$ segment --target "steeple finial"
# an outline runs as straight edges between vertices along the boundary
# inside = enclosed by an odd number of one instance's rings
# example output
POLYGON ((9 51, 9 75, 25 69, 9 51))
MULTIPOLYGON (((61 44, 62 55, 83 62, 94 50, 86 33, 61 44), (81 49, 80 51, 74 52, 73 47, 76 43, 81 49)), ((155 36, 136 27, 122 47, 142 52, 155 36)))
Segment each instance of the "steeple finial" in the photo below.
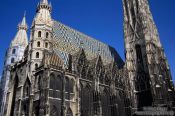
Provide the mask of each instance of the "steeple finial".
POLYGON ((24 15, 22 21, 18 26, 18 29, 23 29, 27 30, 28 29, 26 21, 26 12, 25 10, 24 15))
POLYGON ((50 11, 51 12, 52 7, 51 6, 48 2, 48 0, 41 0, 38 5, 37 8, 37 12, 41 9, 46 9, 50 11))
POLYGON ((25 10, 24 14, 21 24, 21 26, 27 26, 26 21, 26 12, 25 10))

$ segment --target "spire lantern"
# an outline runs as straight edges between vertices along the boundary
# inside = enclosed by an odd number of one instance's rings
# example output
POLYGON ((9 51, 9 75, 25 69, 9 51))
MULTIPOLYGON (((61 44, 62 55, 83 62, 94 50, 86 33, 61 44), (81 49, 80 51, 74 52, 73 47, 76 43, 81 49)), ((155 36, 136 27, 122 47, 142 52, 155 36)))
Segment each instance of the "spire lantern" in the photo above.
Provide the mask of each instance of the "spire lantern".
POLYGON ((38 3, 37 12, 41 9, 45 9, 49 10, 50 13, 52 9, 52 8, 51 4, 48 4, 48 0, 41 0, 39 4, 38 3))
POLYGON ((48 0, 41 0, 40 2, 41 4, 45 4, 48 5, 48 0))

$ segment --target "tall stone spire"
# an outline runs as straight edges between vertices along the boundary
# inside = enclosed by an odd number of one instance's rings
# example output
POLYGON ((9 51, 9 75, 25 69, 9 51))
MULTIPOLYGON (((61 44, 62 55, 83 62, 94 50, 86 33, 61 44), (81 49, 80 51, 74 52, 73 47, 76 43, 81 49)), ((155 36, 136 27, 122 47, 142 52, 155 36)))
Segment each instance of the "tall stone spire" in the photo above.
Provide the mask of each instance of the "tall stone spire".
POLYGON ((11 45, 12 46, 17 46, 22 45, 20 46, 26 47, 28 44, 28 40, 27 33, 28 27, 26 22, 26 18, 25 13, 21 23, 19 23, 18 27, 18 31, 14 39, 12 40, 11 45))
POLYGON ((123 0, 124 22, 124 35, 125 43, 126 59, 126 63, 129 74, 130 81, 131 87, 131 92, 133 108, 135 109, 147 106, 156 105, 166 104, 169 99, 170 97, 168 91, 167 87, 173 90, 173 87, 171 83, 171 76, 169 66, 162 46, 160 41, 158 32, 151 13, 149 6, 148 0, 123 0), (159 100, 162 99, 162 101, 159 100))

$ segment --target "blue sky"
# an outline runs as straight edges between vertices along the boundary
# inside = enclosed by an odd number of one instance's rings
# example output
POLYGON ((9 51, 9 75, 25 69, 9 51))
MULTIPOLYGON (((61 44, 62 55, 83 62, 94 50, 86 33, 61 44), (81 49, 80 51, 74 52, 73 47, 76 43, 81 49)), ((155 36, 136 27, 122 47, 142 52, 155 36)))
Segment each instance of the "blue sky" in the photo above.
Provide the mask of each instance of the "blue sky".
MULTIPOLYGON (((63 23, 84 33, 95 38, 116 48, 121 57, 124 59, 124 48, 123 29, 122 0, 49 0, 52 2, 53 10, 52 14, 53 18, 63 23)), ((9 45, 11 40, 13 39, 17 31, 17 25, 21 20, 25 10, 27 13, 27 22, 30 28, 34 16, 35 16, 36 7, 39 0, 1 0, 0 3, 0 35, 0 72, 2 72, 3 65, 5 52, 9 45)), ((174 3, 175 5, 175 0, 150 0, 150 5, 152 13, 160 35, 160 38, 165 50, 174 80, 175 80, 175 21, 175 10, 174 3)), ((29 35, 30 30, 27 34, 29 35)))

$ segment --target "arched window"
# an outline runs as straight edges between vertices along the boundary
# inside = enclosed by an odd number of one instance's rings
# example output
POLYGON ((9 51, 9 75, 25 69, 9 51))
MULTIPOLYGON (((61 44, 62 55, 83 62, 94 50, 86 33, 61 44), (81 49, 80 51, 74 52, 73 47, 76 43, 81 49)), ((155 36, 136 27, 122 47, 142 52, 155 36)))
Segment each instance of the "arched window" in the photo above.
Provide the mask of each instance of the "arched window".
POLYGON ((13 59, 15 58, 11 58, 11 63, 14 63, 15 60, 13 59))
POLYGON ((36 63, 35 65, 35 69, 37 69, 38 68, 38 64, 36 63))
POLYGON ((50 89, 53 89, 54 91, 55 87, 55 76, 56 75, 52 74, 50 76, 50 89))
POLYGON ((12 52, 12 54, 15 54, 16 53, 16 49, 13 49, 12 52))
POLYGON ((37 42, 37 47, 40 47, 40 41, 37 42))
POLYGON ((62 82, 61 77, 62 76, 58 75, 55 81, 56 89, 56 90, 60 90, 61 92, 62 88, 62 82))
POLYGON ((41 31, 38 32, 38 37, 41 37, 41 31))
POLYGON ((50 37, 49 36, 49 33, 47 31, 46 33, 46 38, 50 37))
POLYGON ((36 58, 39 58, 39 52, 36 52, 36 58))
POLYGON ((45 48, 48 48, 48 43, 46 41, 45 46, 45 48))

